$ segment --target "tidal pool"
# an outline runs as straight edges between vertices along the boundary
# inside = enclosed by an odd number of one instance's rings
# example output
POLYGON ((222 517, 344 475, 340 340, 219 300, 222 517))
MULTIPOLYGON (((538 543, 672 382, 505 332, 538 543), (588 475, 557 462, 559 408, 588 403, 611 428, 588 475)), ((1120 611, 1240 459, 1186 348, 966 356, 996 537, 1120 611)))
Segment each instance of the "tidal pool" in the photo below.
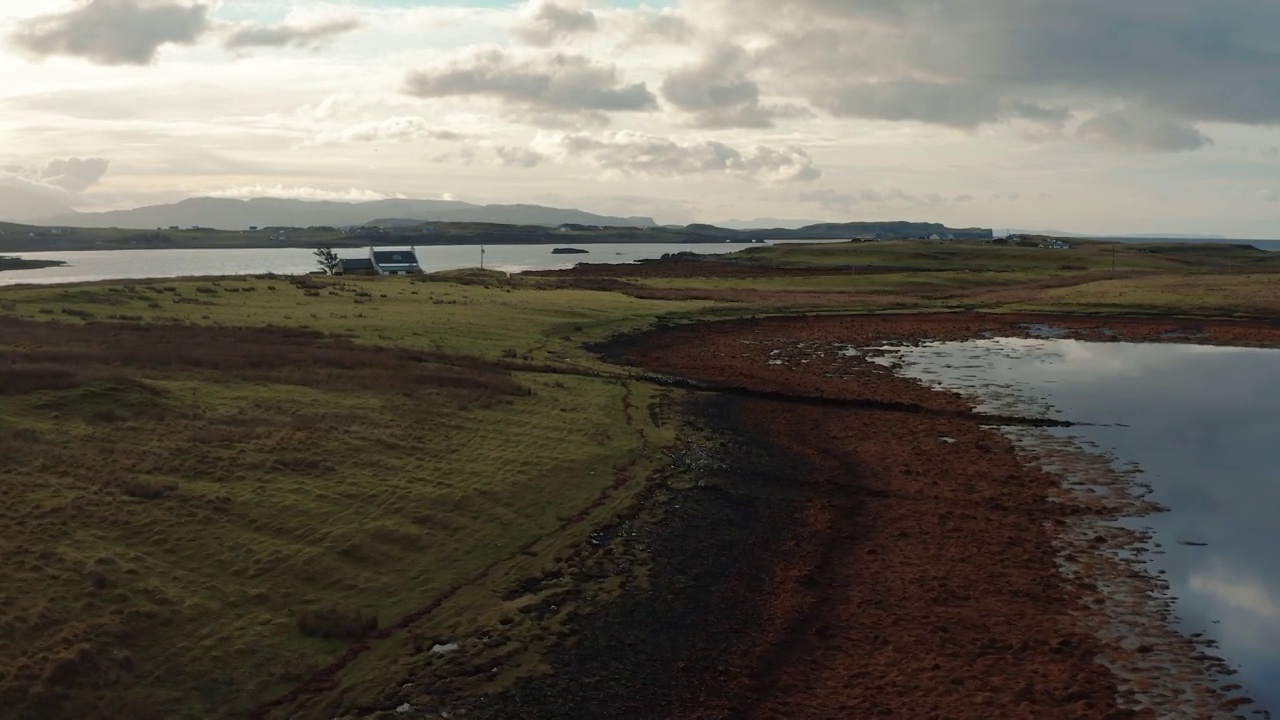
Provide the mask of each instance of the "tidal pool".
POLYGON ((1128 526, 1154 529, 1153 552, 1145 556, 1149 571, 1167 580, 1180 632, 1202 633, 1220 643, 1217 652, 1239 673, 1229 678, 1258 703, 1242 709, 1242 715, 1258 710, 1280 711, 1280 350, 1172 344, 1094 343, 1051 337, 1035 339, 996 338, 885 348, 876 361, 893 367, 900 374, 975 398, 983 411, 1048 417, 1092 424, 1050 431, 1114 458, 1116 469, 1137 466, 1153 493, 1148 497, 1169 510, 1125 522, 1128 526))

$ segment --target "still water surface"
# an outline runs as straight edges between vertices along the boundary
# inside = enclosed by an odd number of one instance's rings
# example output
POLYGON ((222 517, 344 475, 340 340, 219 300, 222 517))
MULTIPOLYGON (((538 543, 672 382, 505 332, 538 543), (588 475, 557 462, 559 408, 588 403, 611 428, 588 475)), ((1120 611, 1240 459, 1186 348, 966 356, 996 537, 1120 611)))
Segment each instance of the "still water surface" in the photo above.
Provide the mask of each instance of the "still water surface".
MULTIPOLYGON (((316 270, 316 259, 312 250, 295 248, 277 249, 195 249, 83 251, 31 253, 15 253, 19 257, 35 260, 44 259, 68 262, 66 266, 41 269, 0 272, 0 285, 27 283, 41 284, 121 279, 257 274, 261 273, 302 274, 316 270)), ((590 244, 581 246, 588 254, 553 255, 551 251, 558 245, 486 245, 484 255, 484 267, 507 272, 571 268, 578 263, 628 263, 643 259, 656 259, 666 253, 689 252, 704 254, 722 254, 744 249, 750 245, 737 243, 693 244, 661 243, 628 243, 624 244, 590 244)), ((428 272, 481 266, 481 254, 479 245, 425 246, 417 248, 420 261, 428 272)), ((368 257, 366 248, 335 250, 342 257, 368 257)))
POLYGON ((882 362, 902 362, 902 374, 981 399, 986 411, 1018 409, 1025 413, 1109 426, 1054 430, 1055 434, 1094 443, 1122 463, 1137 462, 1154 491, 1152 498, 1171 510, 1125 524, 1152 528, 1167 554, 1151 556, 1151 571, 1165 569, 1184 633, 1203 632, 1221 643, 1221 654, 1241 672, 1233 677, 1260 706, 1245 707, 1280 711, 1280 350, 1234 348, 1173 344, 1094 343, 1063 339, 995 339, 895 348, 882 362))

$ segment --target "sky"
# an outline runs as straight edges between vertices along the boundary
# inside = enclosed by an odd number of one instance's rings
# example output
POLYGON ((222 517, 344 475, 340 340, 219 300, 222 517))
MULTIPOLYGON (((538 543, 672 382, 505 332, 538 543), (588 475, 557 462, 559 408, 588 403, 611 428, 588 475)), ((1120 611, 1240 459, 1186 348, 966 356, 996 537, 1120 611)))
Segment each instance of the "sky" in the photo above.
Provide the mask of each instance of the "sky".
POLYGON ((961 227, 1048 229, 1092 233, 1202 233, 1244 238, 1280 238, 1280 3, 1269 0, 533 0, 519 2, 440 0, 5 0, 0 3, 0 193, 18 197, 29 214, 51 201, 86 211, 132 207, 198 196, 359 200, 389 197, 442 198, 481 203, 536 203, 617 215, 648 215, 663 223, 768 218, 840 221, 925 220, 961 227))

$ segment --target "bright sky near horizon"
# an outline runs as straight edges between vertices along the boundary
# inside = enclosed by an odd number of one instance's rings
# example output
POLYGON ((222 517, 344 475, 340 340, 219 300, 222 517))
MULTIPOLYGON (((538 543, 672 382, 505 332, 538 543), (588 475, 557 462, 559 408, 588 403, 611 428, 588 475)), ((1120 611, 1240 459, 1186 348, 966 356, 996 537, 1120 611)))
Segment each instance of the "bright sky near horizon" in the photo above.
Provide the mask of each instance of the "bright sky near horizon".
POLYGON ((197 195, 361 199, 400 196, 556 205, 615 215, 651 215, 662 223, 761 217, 834 220, 932 220, 949 224, 1120 233, 1202 233, 1246 237, 1280 237, 1280 3, 1251 0, 762 0, 440 0, 27 0, 0 4, 0 213, 16 220, 62 204, 91 211, 166 202, 197 195))

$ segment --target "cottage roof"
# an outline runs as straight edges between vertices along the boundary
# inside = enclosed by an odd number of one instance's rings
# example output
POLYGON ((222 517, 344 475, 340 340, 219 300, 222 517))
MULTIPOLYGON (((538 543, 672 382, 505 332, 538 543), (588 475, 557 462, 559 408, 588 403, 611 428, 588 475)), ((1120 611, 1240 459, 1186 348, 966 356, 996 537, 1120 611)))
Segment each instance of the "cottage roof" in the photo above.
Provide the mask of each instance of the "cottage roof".
POLYGON ((341 269, 345 272, 356 271, 374 270, 374 266, 372 260, 365 258, 344 258, 340 260, 341 269))
POLYGON ((373 260, 380 265, 417 265, 417 259, 415 253, 411 250, 375 250, 373 253, 373 260))

